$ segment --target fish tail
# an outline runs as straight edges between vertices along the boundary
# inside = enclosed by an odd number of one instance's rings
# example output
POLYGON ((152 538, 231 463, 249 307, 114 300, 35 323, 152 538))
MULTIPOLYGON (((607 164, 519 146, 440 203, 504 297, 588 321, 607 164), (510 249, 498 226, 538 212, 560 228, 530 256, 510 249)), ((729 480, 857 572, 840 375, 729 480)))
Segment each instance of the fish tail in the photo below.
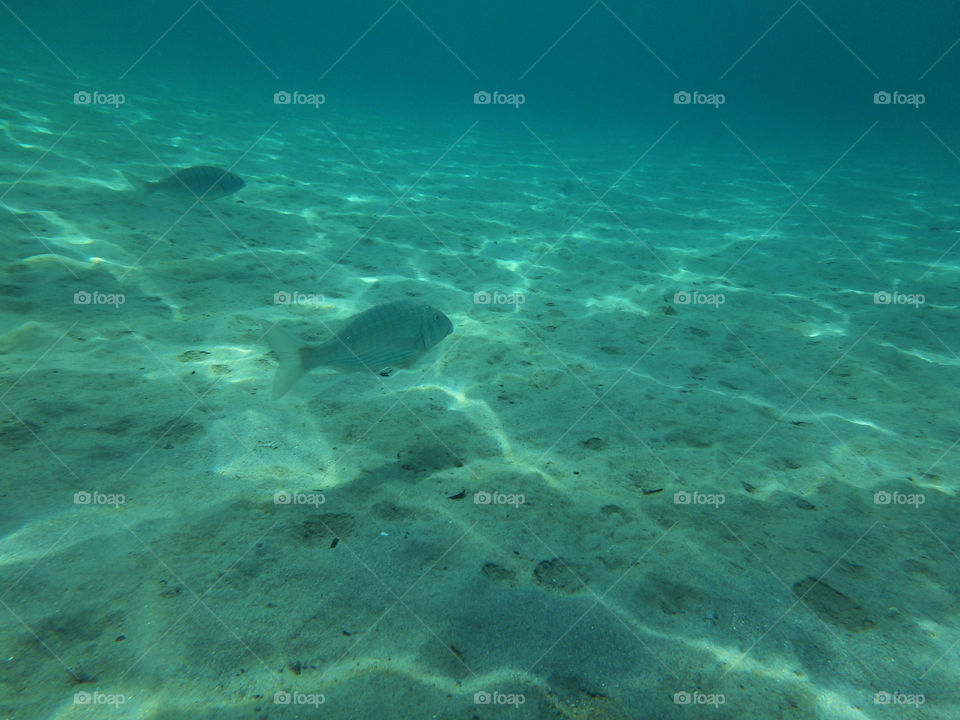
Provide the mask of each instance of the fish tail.
POLYGON ((279 399, 293 386, 306 371, 303 361, 302 348, 299 340, 284 330, 278 327, 265 325, 267 341, 279 359, 279 365, 274 378, 272 394, 274 399, 279 399))
POLYGON ((132 186, 142 195, 149 195, 153 190, 153 184, 125 171, 121 171, 124 176, 130 184, 132 186))

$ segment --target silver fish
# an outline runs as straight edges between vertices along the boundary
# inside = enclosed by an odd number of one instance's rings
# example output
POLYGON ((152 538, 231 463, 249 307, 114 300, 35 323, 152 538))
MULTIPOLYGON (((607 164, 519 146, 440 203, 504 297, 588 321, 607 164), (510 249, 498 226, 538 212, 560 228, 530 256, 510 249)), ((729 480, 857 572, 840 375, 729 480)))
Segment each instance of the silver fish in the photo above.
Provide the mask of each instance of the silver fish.
POLYGON ((273 383, 273 398, 278 398, 285 394, 305 373, 316 367, 323 366, 346 372, 365 371, 383 374, 390 369, 411 364, 453 331, 453 325, 444 313, 426 304, 411 300, 401 300, 378 305, 351 317, 339 332, 326 342, 315 346, 304 345, 296 338, 274 325, 265 336, 280 361, 273 383))
POLYGON ((231 172, 211 166, 194 166, 179 171, 161 180, 149 182, 124 171, 123 174, 131 185, 145 196, 157 192, 186 196, 194 196, 199 199, 217 199, 231 194, 245 187, 244 180, 231 172))

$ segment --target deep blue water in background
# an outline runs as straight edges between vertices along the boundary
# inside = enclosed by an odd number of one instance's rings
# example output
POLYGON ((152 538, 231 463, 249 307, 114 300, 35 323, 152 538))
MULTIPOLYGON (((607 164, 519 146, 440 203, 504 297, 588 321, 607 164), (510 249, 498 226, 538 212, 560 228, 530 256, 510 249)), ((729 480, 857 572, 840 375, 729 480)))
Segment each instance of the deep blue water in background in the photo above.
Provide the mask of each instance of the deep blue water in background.
MULTIPOLYGON (((351 4, 229 1, 141 3, 107 1, 94 3, 8 1, 7 5, 85 81, 130 96, 155 94, 162 85, 172 91, 253 107, 281 87, 326 94, 330 113, 359 112, 418 118, 475 119, 469 100, 478 89, 522 92, 528 99, 519 117, 588 133, 611 130, 628 134, 638 127, 659 127, 679 117, 671 98, 679 89, 724 94, 727 100, 716 116, 740 128, 810 142, 834 135, 844 139, 874 118, 905 130, 916 127, 917 113, 878 114, 871 97, 878 90, 925 93, 924 120, 943 123, 942 136, 949 144, 956 131, 945 125, 956 115, 957 101, 952 86, 960 70, 960 54, 948 51, 956 40, 958 13, 956 5, 942 2, 701 2, 513 3, 379 2, 351 4)), ((5 64, 58 73, 67 71, 5 11, 0 28, 0 44, 5 64)), ((726 134, 707 120, 700 137, 726 134)))

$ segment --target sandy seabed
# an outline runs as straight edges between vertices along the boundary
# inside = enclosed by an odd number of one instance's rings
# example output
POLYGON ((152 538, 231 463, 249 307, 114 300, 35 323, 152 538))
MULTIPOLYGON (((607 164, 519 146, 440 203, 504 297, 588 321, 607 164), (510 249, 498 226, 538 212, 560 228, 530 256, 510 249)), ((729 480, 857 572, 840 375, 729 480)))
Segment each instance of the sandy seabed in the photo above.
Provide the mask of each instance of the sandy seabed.
POLYGON ((955 511, 958 365, 957 185, 855 156, 816 182, 833 159, 774 155, 765 167, 738 144, 699 152, 669 138, 640 162, 656 133, 622 145, 580 143, 522 126, 509 138, 482 125, 425 130, 325 115, 236 116, 209 142, 214 113, 168 105, 78 109, 59 100, 38 106, 13 93, 0 115, 0 235, 3 239, 0 368, 3 375, 1 717, 259 718, 658 718, 690 716, 682 703, 709 703, 714 718, 884 718, 874 694, 897 692, 898 718, 956 717, 958 534, 955 511), (321 342, 347 318, 375 304, 408 296, 443 309, 456 330, 416 365, 387 377, 315 371, 279 402, 269 399, 275 359, 261 340, 264 324, 280 322, 307 342, 321 342), (248 185, 236 195, 210 202, 136 195, 119 171, 157 179, 173 168, 203 164, 231 167, 248 185))

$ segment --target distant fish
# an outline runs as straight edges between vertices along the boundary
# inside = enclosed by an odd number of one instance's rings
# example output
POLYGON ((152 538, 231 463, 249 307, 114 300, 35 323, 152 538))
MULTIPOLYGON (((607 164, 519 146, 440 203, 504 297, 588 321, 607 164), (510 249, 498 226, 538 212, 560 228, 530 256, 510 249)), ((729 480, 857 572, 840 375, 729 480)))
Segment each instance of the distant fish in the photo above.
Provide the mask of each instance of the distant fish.
POLYGON ((383 374, 391 368, 411 364, 453 331, 453 325, 444 313, 428 305, 413 300, 401 300, 375 306, 350 318, 343 327, 331 340, 317 346, 306 346, 283 330, 274 326, 265 336, 281 361, 272 385, 274 399, 284 395, 304 373, 318 366, 326 366, 342 371, 366 371, 383 374))
POLYGON ((149 182, 126 172, 122 172, 131 185, 144 195, 148 195, 158 192, 186 196, 191 196, 201 199, 217 199, 231 194, 245 187, 244 180, 231 172, 211 166, 194 166, 179 171, 161 180, 149 182))

